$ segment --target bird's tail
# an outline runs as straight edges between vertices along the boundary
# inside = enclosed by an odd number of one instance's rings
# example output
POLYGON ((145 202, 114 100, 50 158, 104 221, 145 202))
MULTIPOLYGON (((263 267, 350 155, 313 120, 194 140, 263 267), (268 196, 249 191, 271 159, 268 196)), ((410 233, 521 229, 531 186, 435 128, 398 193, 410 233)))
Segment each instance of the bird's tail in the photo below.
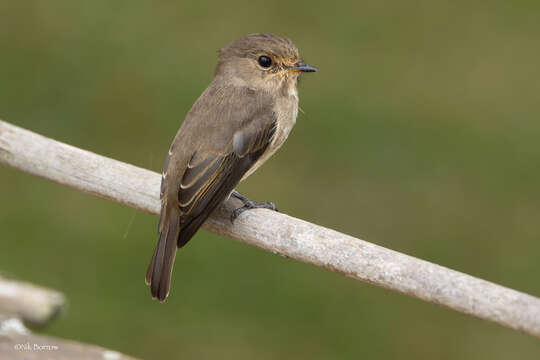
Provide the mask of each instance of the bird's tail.
POLYGON ((172 207, 161 213, 160 224, 160 235, 158 243, 147 270, 146 277, 146 284, 150 286, 152 297, 157 299, 162 302, 165 300, 168 295, 170 288, 171 274, 177 250, 177 243, 180 230, 180 215, 179 210, 172 207))

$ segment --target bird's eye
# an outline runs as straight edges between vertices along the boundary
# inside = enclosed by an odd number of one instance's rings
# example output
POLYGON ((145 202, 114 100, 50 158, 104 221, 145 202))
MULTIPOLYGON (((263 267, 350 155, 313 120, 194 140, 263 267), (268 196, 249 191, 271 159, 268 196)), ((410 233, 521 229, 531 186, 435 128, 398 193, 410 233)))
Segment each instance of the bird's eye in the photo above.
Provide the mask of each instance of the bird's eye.
POLYGON ((265 56, 261 56, 258 58, 258 62, 261 67, 266 68, 270 67, 272 65, 272 61, 270 57, 265 56))

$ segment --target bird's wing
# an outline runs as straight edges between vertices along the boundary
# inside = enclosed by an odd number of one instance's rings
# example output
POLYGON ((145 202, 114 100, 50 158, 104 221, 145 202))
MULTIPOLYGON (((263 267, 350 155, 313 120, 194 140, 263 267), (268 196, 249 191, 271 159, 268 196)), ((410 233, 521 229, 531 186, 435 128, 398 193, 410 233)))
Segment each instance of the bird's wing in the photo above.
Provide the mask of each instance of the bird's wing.
POLYGON ((252 120, 232 134, 232 138, 222 152, 195 152, 190 160, 181 180, 178 196, 178 204, 184 219, 178 242, 178 247, 185 245, 211 213, 232 191, 246 173, 257 161, 265 151, 272 140, 276 129, 276 122, 274 114, 267 114, 252 120))
MULTIPOLYGON (((232 108, 225 108, 221 111, 210 115, 222 119, 209 119, 205 126, 209 127, 208 131, 198 132, 199 136, 207 136, 204 146, 195 147, 181 174, 176 199, 171 199, 167 187, 176 180, 163 177, 162 184, 162 208, 159 224, 160 238, 145 279, 151 286, 152 295, 160 300, 164 300, 168 294, 172 267, 177 248, 185 245, 219 204, 229 195, 245 174, 258 160, 272 141, 276 130, 276 117, 269 106, 245 106, 240 109, 237 104, 232 108), (227 127, 225 134, 211 131, 218 120, 222 127, 227 127)), ((175 139, 181 147, 183 134, 175 139)), ((190 124, 186 124, 186 137, 189 129, 190 124)), ((198 119, 198 124, 206 124, 198 119)))

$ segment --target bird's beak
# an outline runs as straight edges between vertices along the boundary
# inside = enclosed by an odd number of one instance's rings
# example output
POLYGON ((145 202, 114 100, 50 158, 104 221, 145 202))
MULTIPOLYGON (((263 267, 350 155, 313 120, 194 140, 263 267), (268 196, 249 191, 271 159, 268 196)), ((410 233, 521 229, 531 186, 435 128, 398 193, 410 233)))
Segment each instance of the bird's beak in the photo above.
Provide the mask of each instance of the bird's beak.
POLYGON ((292 66, 287 67, 288 71, 289 70, 300 72, 316 72, 317 70, 318 69, 301 61, 296 63, 292 66))

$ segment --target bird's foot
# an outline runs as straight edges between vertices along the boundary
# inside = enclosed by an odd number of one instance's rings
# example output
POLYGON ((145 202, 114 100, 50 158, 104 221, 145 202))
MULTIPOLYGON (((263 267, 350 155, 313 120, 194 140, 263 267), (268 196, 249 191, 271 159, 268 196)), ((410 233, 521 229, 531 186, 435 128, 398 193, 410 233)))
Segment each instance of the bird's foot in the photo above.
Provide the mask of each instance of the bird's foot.
POLYGON ((231 215, 231 223, 242 213, 247 210, 258 208, 262 208, 269 209, 274 211, 278 211, 276 205, 272 202, 255 202, 250 200, 235 190, 230 195, 242 201, 244 205, 234 210, 231 215))

